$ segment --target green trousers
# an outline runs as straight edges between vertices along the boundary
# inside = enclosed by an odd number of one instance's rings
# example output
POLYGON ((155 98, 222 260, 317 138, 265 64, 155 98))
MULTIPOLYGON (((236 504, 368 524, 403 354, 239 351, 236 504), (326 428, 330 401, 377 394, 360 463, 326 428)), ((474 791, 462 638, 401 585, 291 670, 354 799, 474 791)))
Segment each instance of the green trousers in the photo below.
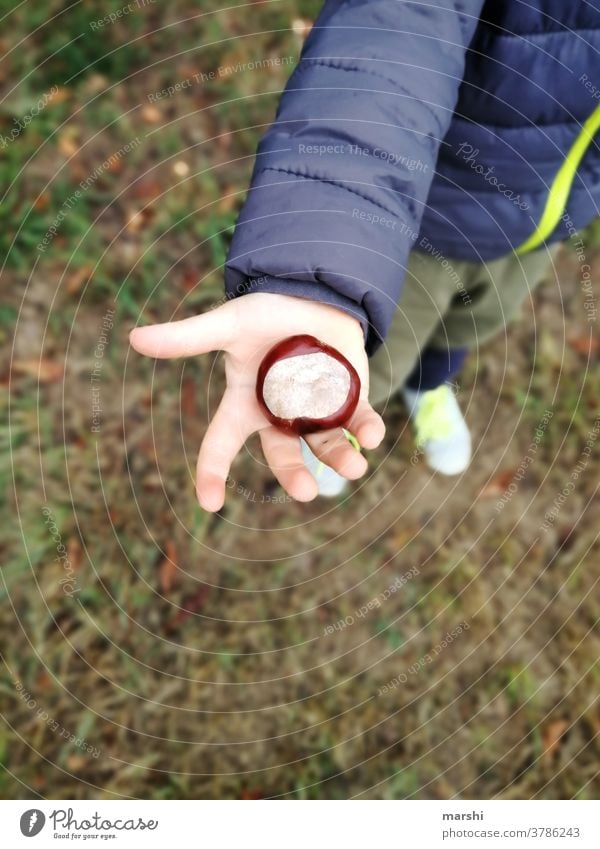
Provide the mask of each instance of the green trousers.
POLYGON ((516 316, 525 300, 553 267, 553 260, 561 244, 556 244, 518 257, 515 253, 484 264, 448 259, 431 251, 413 250, 410 256, 402 294, 385 342, 370 360, 370 401, 375 406, 383 404, 402 386, 418 361, 420 352, 428 347, 444 351, 453 348, 475 348, 505 328, 516 316))

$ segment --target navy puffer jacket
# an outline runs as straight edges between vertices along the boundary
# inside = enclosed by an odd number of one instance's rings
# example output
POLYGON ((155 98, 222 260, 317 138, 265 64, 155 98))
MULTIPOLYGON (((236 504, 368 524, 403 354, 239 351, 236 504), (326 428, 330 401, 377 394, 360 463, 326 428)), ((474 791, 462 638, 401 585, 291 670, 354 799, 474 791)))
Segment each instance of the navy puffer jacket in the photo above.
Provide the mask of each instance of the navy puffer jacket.
MULTIPOLYGON (((367 351, 372 352, 385 335, 401 291, 409 250, 426 246, 451 257, 480 261, 499 257, 527 240, 540 223, 552 184, 586 121, 600 103, 600 0, 419 0, 327 0, 280 102, 276 120, 260 143, 250 190, 239 219, 226 266, 225 287, 231 297, 251 291, 277 292, 320 300, 358 315, 367 330, 367 351)), ((600 202, 600 146, 597 138, 587 145, 569 190, 566 213, 545 241, 562 239, 597 215, 600 202)))

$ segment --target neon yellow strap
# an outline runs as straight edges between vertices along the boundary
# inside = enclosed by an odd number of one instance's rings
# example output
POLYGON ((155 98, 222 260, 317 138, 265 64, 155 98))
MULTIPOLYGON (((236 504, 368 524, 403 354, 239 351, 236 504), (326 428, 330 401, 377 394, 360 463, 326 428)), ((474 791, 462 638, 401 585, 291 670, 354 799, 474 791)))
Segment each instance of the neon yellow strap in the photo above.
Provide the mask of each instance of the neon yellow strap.
POLYGON ((539 223, 533 234, 514 251, 518 254, 523 254, 540 246, 552 233, 564 212, 577 170, 583 157, 595 135, 600 129, 600 104, 585 121, 577 138, 569 150, 551 185, 545 207, 539 223))
POLYGON ((361 448, 357 438, 348 430, 343 428, 343 433, 346 438, 355 449, 360 452, 361 448))

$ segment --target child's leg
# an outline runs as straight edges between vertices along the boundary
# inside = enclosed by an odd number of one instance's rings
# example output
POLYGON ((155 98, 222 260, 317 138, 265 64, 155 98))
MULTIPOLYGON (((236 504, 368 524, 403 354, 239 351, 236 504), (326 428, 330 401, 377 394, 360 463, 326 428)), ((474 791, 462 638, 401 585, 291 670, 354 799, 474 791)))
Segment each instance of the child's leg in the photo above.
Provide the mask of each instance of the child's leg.
POLYGON ((456 348, 447 348, 446 350, 436 349, 428 345, 421 353, 412 371, 408 376, 405 382, 405 386, 412 390, 419 391, 429 391, 451 381, 461 370, 468 353, 468 348, 464 347, 456 348))
MULTIPOLYGON (((404 385, 409 375, 419 368, 419 356, 426 347, 429 339, 439 326, 455 295, 466 287, 479 266, 463 261, 448 261, 442 257, 437 258, 429 254, 413 251, 409 260, 403 292, 385 342, 370 361, 370 400, 375 405, 383 405, 404 385)), ((461 354, 454 356, 448 352, 448 345, 443 345, 444 352, 434 354, 436 370, 443 372, 453 368, 461 354)), ((428 372, 430 378, 434 377, 428 372)))
POLYGON ((469 285, 454 294, 447 310, 419 358, 413 370, 406 380, 406 386, 412 389, 424 391, 433 389, 445 382, 449 382, 460 370, 470 348, 483 343, 504 329, 517 315, 527 297, 544 278, 551 267, 559 245, 554 245, 549 249, 544 249, 519 257, 512 254, 486 264, 472 267, 469 285))
POLYGON ((549 247, 520 256, 511 254, 475 268, 477 269, 465 291, 455 296, 431 338, 429 344, 434 350, 445 350, 459 348, 474 349, 500 332, 504 332, 512 320, 518 316, 523 304, 537 285, 547 277, 554 277, 553 262, 561 244, 556 244, 549 247))
POLYGON ((414 424, 417 442, 423 449, 428 466, 444 474, 458 474, 466 469, 471 459, 471 438, 454 393, 447 384, 459 371, 468 351, 506 327, 515 316, 526 297, 543 277, 558 248, 554 246, 549 250, 540 251, 521 257, 511 255, 484 265, 453 261, 414 253, 410 264, 420 271, 407 276, 404 292, 385 346, 371 361, 371 397, 374 403, 381 403, 400 388, 414 424))

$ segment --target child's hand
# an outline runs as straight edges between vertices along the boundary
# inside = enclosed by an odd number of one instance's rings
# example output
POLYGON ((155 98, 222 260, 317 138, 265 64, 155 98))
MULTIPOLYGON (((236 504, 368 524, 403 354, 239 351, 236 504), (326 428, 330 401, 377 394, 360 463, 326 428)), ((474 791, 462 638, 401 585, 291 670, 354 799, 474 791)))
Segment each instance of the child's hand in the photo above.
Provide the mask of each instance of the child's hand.
MULTIPOLYGON (((317 495, 317 483, 304 465, 301 455, 299 438, 275 429, 264 416, 257 402, 255 392, 257 370, 264 356, 273 345, 288 336, 307 333, 336 348, 354 365, 361 379, 362 389, 359 404, 347 427, 365 448, 374 448, 381 442, 385 431, 382 419, 368 403, 368 365, 361 326, 357 320, 343 311, 301 298, 265 293, 252 293, 230 301, 212 311, 180 321, 137 328, 130 335, 131 345, 140 353, 159 358, 170 358, 194 355, 220 350, 226 351, 226 391, 203 440, 197 464, 197 495, 202 508, 211 511, 219 510, 224 502, 226 482, 232 461, 252 433, 259 431, 265 457, 278 481, 291 496, 300 501, 310 501, 317 495)), ((367 469, 366 459, 349 444, 340 428, 306 436, 306 440, 315 454, 325 463, 349 479, 359 478, 367 469)))

